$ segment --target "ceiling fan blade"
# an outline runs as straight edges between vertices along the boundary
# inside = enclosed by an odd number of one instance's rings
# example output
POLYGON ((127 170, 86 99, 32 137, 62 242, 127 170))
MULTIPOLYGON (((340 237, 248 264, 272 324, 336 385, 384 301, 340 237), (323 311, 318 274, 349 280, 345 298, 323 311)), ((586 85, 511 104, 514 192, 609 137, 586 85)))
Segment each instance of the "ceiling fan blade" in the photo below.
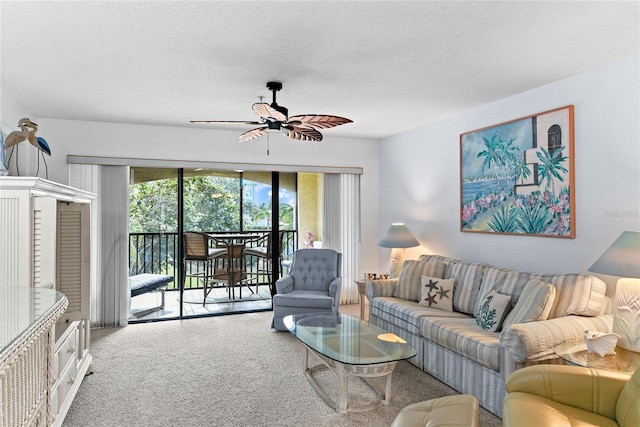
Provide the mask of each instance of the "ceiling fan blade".
POLYGON ((191 120, 190 123, 202 123, 223 124, 235 125, 239 124, 254 125, 259 125, 263 124, 263 123, 255 121, 227 121, 207 120, 191 120))
POLYGON ((260 117, 266 119, 273 119, 276 121, 286 121, 287 119, 286 115, 275 109, 268 104, 263 102, 254 103, 252 107, 253 111, 260 117))
POLYGON ((243 133, 239 137, 238 141, 242 143, 255 139, 267 133, 268 131, 268 127, 264 127, 256 128, 243 133))
POLYGON ((301 126, 306 126, 315 128, 320 129, 325 129, 334 127, 352 122, 352 120, 342 117, 330 115, 307 114, 305 115, 301 115, 293 116, 289 118, 289 123, 294 121, 301 122, 301 126))
POLYGON ((282 132, 288 137, 292 139, 304 141, 311 141, 318 142, 322 141, 323 135, 318 131, 310 127, 302 127, 296 126, 289 125, 285 126, 282 126, 282 132))

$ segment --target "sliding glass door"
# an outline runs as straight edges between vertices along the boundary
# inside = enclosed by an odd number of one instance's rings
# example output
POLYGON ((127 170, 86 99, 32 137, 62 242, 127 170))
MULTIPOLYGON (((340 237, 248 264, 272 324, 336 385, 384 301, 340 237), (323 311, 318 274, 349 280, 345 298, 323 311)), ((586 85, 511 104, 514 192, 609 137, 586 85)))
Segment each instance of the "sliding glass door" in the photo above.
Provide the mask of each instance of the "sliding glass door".
MULTIPOLYGON (((168 274, 175 278, 166 291, 164 307, 138 319, 132 317, 131 322, 271 309, 272 284, 282 272, 281 265, 287 265, 297 245, 297 174, 291 173, 183 169, 131 168, 130 201, 130 275, 143 273, 168 274), (257 251, 248 251, 242 262, 246 273, 241 275, 240 292, 243 298, 232 298, 226 282, 222 279, 205 291, 204 263, 190 262, 183 263, 184 250, 181 237, 184 232, 199 233, 206 236, 210 249, 222 248, 228 240, 237 245, 237 239, 232 240, 223 238, 229 236, 243 237, 242 244, 257 251)), ((150 293, 132 298, 131 305, 133 314, 161 304, 159 295, 150 293)))
POLYGON ((178 169, 145 168, 130 168, 129 200, 129 276, 141 274, 160 274, 173 276, 173 280, 168 286, 164 296, 159 292, 149 292, 130 298, 130 322, 159 318, 177 318, 181 315, 179 305, 174 302, 179 289, 180 265, 176 262, 179 258, 178 222, 180 208, 178 202, 178 169))

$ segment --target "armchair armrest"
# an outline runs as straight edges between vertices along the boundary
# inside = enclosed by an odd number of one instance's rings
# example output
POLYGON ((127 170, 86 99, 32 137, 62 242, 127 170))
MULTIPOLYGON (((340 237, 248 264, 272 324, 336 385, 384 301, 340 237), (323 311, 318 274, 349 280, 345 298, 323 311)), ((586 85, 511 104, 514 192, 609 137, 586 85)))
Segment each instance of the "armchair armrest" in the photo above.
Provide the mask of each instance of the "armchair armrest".
POLYGON ((329 290, 329 294, 334 300, 333 305, 334 311, 336 310, 340 303, 342 278, 341 277, 337 277, 330 283, 329 290))
POLYGON ((276 290, 278 294, 283 294, 291 292, 294 288, 293 283, 293 277, 291 276, 284 276, 282 277, 276 281, 275 286, 276 284, 276 290))
POLYGON ((329 287, 329 295, 335 298, 337 294, 339 299, 342 280, 341 276, 336 278, 334 278, 329 287))
POLYGON ((606 332, 611 332, 613 324, 613 315, 606 314, 592 317, 577 316, 573 315, 541 321, 537 321, 512 325, 502 331, 500 335, 500 346, 510 354, 514 362, 528 362, 545 360, 557 357, 554 350, 559 344, 583 341, 585 329, 606 332))
POLYGON ((618 397, 630 378, 631 374, 607 370, 572 366, 554 365, 536 365, 517 370, 510 375, 505 384, 507 393, 521 392, 540 396, 559 403, 602 415, 612 419, 616 419, 616 404, 618 397))
POLYGON ((396 284, 398 279, 394 278, 395 279, 386 279, 371 281, 367 281, 365 285, 365 294, 369 301, 376 297, 388 297, 393 296, 396 284))

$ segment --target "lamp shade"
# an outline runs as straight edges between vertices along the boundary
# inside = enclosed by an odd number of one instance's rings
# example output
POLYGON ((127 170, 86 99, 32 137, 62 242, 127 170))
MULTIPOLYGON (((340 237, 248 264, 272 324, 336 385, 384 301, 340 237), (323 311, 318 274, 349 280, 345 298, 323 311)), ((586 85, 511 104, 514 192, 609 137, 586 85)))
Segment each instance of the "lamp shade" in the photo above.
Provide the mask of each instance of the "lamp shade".
POLYGON ((640 232, 624 231, 594 263, 588 270, 592 272, 630 278, 640 278, 640 232))
POLYGON ((406 248, 419 246, 420 244, 404 223, 392 223, 383 238, 379 241, 378 246, 388 248, 406 248))

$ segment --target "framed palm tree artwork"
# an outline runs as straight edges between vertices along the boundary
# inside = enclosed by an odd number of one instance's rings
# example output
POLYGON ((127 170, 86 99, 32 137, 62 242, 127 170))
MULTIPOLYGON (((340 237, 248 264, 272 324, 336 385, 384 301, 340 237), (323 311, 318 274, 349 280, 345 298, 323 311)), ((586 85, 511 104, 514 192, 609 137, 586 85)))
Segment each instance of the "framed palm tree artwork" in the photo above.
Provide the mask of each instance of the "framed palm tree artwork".
POLYGON ((575 238, 574 165, 574 106, 567 106, 466 133, 460 134, 460 190, 461 208, 460 213, 461 231, 470 232, 567 238, 575 238))

